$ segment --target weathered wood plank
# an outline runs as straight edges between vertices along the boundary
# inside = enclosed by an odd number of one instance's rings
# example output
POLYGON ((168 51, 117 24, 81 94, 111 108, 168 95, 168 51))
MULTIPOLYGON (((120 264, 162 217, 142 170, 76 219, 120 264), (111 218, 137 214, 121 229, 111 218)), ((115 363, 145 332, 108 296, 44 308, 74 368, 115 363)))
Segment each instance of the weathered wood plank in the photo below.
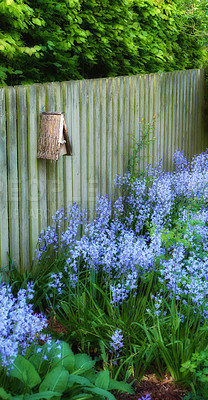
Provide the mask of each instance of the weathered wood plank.
POLYGON ((118 91, 118 174, 123 175, 125 171, 124 160, 125 155, 124 154, 126 150, 125 151, 124 136, 124 124, 123 120, 124 108, 124 77, 121 77, 118 81, 118 86, 119 84, 118 91))
MULTIPOLYGON (((64 158, 69 156, 60 156, 56 164, 56 209, 59 210, 63 208, 64 208, 64 183, 63 179, 64 171, 64 158)), ((63 98, 62 87, 61 83, 56 83, 54 84, 55 96, 55 111, 58 112, 63 112, 63 98)))
MULTIPOLYGON (((39 217, 39 231, 46 228, 47 226, 47 174, 46 163, 49 162, 44 159, 39 159, 37 160, 38 170, 38 185, 39 217)), ((38 85, 37 90, 37 132, 38 138, 39 140, 40 128, 40 117, 42 112, 46 111, 46 86, 44 85, 38 85)))
POLYGON ((32 85, 27 88, 27 108, 28 118, 27 116, 28 125, 27 129, 28 133, 28 166, 29 188, 29 218, 30 240, 30 262, 32 262, 39 234, 39 229, 38 200, 38 177, 37 154, 37 104, 36 97, 37 89, 35 85, 32 85))
POLYGON ((71 88, 72 84, 69 82, 65 82, 67 83, 63 83, 63 110, 65 115, 65 119, 67 126, 68 131, 72 146, 72 157, 65 157, 63 161, 63 168, 64 168, 63 172, 64 176, 63 175, 64 193, 64 208, 67 209, 67 207, 72 205, 73 201, 73 184, 72 186, 73 168, 74 146, 73 138, 72 125, 72 97, 71 88))
POLYGON ((113 98, 112 100, 113 92, 113 81, 110 77, 107 81, 107 103, 106 108, 107 106, 106 113, 106 121, 107 127, 106 125, 107 132, 106 130, 107 134, 106 141, 107 139, 106 148, 106 160, 107 166, 106 175, 107 193, 111 194, 112 188, 112 182, 113 184, 112 177, 112 131, 113 121, 112 110, 113 98))
POLYGON ((23 271, 30 257, 30 249, 28 237, 29 237, 29 217, 28 219, 29 211, 29 188, 28 165, 28 141, 27 118, 27 88, 23 86, 17 88, 17 120, 18 142, 18 169, 19 191, 19 218, 20 240, 20 270, 23 271))
POLYGON ((113 81, 113 88, 112 109, 112 173, 111 171, 112 177, 112 187, 113 187, 116 175, 117 175, 118 171, 118 80, 116 77, 113 81))
POLYGON ((0 91, 0 267, 5 267, 8 263, 8 258, 7 253, 9 250, 9 235, 8 216, 8 212, 7 177, 8 172, 7 167, 7 141, 6 122, 6 118, 5 95, 5 89, 1 88, 0 91))
POLYGON ((104 196, 107 192, 107 172, 108 170, 106 161, 107 159, 107 121, 106 123, 107 118, 106 114, 107 106, 107 79, 103 79, 102 81, 101 94, 101 117, 100 115, 101 121, 101 173, 100 178, 101 182, 100 186, 101 188, 101 192, 104 196))
MULTIPOLYGON (((57 211, 56 198, 56 162, 51 160, 48 160, 47 164, 46 162, 47 185, 47 208, 48 224, 52 223, 51 222, 51 217, 56 214, 54 213, 57 211)), ((55 92, 54 83, 51 83, 46 85, 46 111, 50 112, 54 112, 55 110, 55 92)))
POLYGON ((130 127, 129 120, 130 116, 129 105, 130 100, 129 99, 130 95, 129 90, 129 77, 124 77, 124 112, 123 116, 124 124, 124 137, 123 135, 124 141, 124 159, 123 157, 124 163, 124 171, 127 167, 130 155, 130 150, 129 146, 130 140, 130 127))
POLYGON ((101 122, 100 118, 101 112, 101 80, 99 79, 100 80, 95 80, 95 93, 94 100, 95 104, 94 117, 94 137, 95 165, 94 186, 95 198, 96 198, 101 194, 100 181, 100 176, 101 172, 100 161, 102 156, 101 139, 101 122))
POLYGON ((88 83, 88 117, 87 136, 88 140, 87 141, 88 169, 88 200, 89 216, 92 217, 95 204, 95 193, 94 189, 95 179, 95 153, 94 130, 94 114, 95 110, 94 95, 94 80, 90 80, 86 83, 88 83))
POLYGON ((73 82, 71 88, 72 92, 72 112, 71 116, 72 122, 71 130, 72 134, 73 152, 72 162, 73 168, 72 176, 73 194, 73 201, 81 205, 81 167, 80 169, 81 163, 81 158, 80 139, 81 135, 80 134, 80 118, 79 97, 79 81, 73 82))
POLYGON ((18 199, 19 193, 18 170, 18 149, 17 144, 16 105, 16 92, 15 88, 9 87, 5 89, 6 91, 6 101, 7 123, 7 149, 8 171, 8 208, 9 230, 10 241, 9 246, 9 251, 10 257, 14 259, 14 262, 17 267, 20 263, 19 250, 19 204, 18 199))

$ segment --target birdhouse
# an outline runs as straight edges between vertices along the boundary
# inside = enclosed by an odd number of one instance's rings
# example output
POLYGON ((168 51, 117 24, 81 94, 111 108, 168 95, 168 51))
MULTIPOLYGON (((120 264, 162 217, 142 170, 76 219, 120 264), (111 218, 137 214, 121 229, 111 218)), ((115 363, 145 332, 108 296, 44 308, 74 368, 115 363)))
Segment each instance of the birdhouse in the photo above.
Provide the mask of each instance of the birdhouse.
POLYGON ((71 145, 68 136, 67 129, 63 113, 59 112, 44 112, 41 114, 40 129, 40 135, 38 145, 38 153, 37 157, 39 158, 57 161, 59 156, 66 155, 72 156, 72 152, 71 145))

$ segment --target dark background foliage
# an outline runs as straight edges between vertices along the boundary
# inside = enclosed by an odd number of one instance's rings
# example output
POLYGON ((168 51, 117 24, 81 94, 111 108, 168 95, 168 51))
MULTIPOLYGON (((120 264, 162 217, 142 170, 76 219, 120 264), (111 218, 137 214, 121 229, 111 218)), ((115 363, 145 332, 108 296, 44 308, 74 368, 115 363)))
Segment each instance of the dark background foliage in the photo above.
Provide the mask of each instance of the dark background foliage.
POLYGON ((1 0, 0 5, 0 85, 11 85, 37 82, 56 81, 125 75, 132 74, 157 72, 195 68, 201 68, 205 62, 207 35, 206 37, 207 0, 193 2, 189 0, 62 0, 58 2, 54 0, 1 0))

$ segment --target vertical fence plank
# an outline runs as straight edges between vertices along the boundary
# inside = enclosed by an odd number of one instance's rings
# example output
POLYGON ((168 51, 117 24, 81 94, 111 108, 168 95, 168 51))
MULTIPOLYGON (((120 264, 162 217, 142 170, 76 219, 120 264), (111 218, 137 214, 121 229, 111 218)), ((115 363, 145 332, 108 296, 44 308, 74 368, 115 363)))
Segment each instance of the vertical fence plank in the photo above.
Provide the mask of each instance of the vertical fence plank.
POLYGON ((4 266, 8 265, 8 258, 7 253, 9 250, 9 236, 8 215, 8 211, 7 180, 7 176, 8 172, 7 167, 7 144, 6 123, 6 119, 5 96, 5 89, 0 88, 0 93, 0 178, 0 237, 0 267, 4 267, 4 266))
POLYGON ((88 84, 88 145, 87 149, 88 161, 88 205, 91 218, 92 217, 95 204, 95 194, 94 189, 95 177, 94 173, 95 163, 95 158, 94 137, 94 122, 93 124, 94 118, 95 105, 94 102, 94 81, 89 79, 88 84))
POLYGON ((81 200, 81 205, 82 209, 87 209, 88 207, 88 157, 88 134, 87 130, 88 124, 88 119, 89 117, 87 113, 88 101, 88 90, 87 83, 84 81, 80 81, 80 120, 81 148, 82 149, 81 154, 80 160, 81 164, 81 200))
POLYGON ((72 83, 68 82, 67 83, 63 83, 63 110, 65 114, 65 119, 70 140, 72 147, 72 157, 65 157, 63 161, 63 165, 64 171, 63 169, 64 199, 64 208, 67 209, 67 207, 72 205, 73 201, 73 187, 72 183, 73 171, 74 144, 73 140, 72 121, 72 95, 71 91, 72 83))
POLYGON ((176 73, 173 73, 172 86, 172 124, 171 122, 172 130, 172 150, 173 154, 174 152, 177 148, 176 141, 177 143, 176 135, 177 137, 177 82, 176 73))
POLYGON ((124 79, 125 78, 121 77, 118 82, 119 82, 118 105, 118 174, 119 174, 123 175, 125 171, 124 164, 125 154, 124 154, 126 150, 124 144, 124 125, 123 121, 124 109, 124 79))
POLYGON ((184 128, 183 126, 184 134, 184 151, 185 155, 187 154, 188 146, 189 146, 188 131, 188 117, 187 119, 188 111, 187 103, 188 95, 188 87, 189 79, 188 75, 186 71, 184 71, 184 128))
POLYGON ((106 138, 107 142, 106 147, 106 161, 107 165, 106 174, 106 183, 107 187, 106 188, 108 193, 110 194, 112 189, 112 107, 113 101, 112 97, 113 93, 113 81, 110 77, 107 81, 107 103, 106 108, 107 106, 106 117, 106 131, 107 135, 106 138))
MULTIPOLYGON (((55 162, 51 160, 47 160, 46 164, 47 184, 47 210, 48 224, 52 223, 51 222, 51 218, 55 213, 57 208, 56 205, 56 162, 55 162)), ((46 85, 46 111, 53 112, 55 111, 55 87, 54 83, 51 83, 46 85)))
MULTIPOLYGON (((144 132, 145 116, 145 75, 141 76, 140 77, 140 90, 139 107, 140 111, 139 130, 139 140, 141 144, 142 137, 144 132)), ((144 159, 145 155, 144 150, 145 149, 141 148, 140 153, 140 170, 143 171, 144 167, 144 159)))
MULTIPOLYGON (((39 231, 46 228, 47 226, 47 172, 46 165, 47 161, 44 159, 39 159, 37 160, 38 168, 38 190, 39 212, 39 231)), ((39 140, 40 125, 40 121, 41 113, 46 110, 46 85, 39 85, 37 88, 37 130, 38 138, 39 140)))
POLYGON ((190 158, 192 151, 192 134, 193 130, 192 119, 192 99, 192 71, 189 71, 189 87, 188 110, 189 130, 188 128, 188 145, 187 154, 186 154, 188 158, 190 158))
POLYGON ((104 196, 107 192, 107 166, 106 162, 107 158, 107 121, 106 123, 107 117, 107 111, 106 113, 107 105, 107 79, 103 79, 102 81, 101 94, 101 117, 100 115, 101 121, 101 169, 101 173, 100 177, 101 181, 101 192, 104 196))
POLYGON ((165 114, 166 98, 165 94, 166 88, 166 78, 164 74, 161 74, 161 89, 160 87, 161 95, 160 102, 161 106, 160 111, 160 158, 162 158, 164 167, 165 167, 166 161, 166 157, 165 138, 165 114))
POLYGON ((155 75, 151 74, 149 76, 149 91, 148 98, 149 96, 148 105, 148 117, 149 131, 148 140, 149 138, 148 151, 148 162, 152 164, 154 164, 154 138, 153 140, 154 134, 154 122, 153 124, 154 108, 155 104, 154 103, 155 100, 154 95, 154 76, 155 75))
POLYGON ((194 69, 193 73, 192 82, 193 93, 192 91, 193 97, 193 109, 192 116, 193 132, 192 141, 193 145, 192 149, 192 153, 195 151, 197 154, 196 148, 197 150, 197 144, 196 135, 197 125, 196 123, 197 119, 196 114, 197 106, 197 102, 196 98, 197 94, 197 87, 196 76, 196 72, 194 69))
POLYGON ((198 94, 199 98, 198 111, 198 131, 199 135, 198 146, 198 153, 199 153, 204 150, 202 149, 205 147, 205 143, 203 133, 203 109, 204 97, 204 93, 205 83, 203 70, 199 70, 198 73, 199 89, 198 94))
POLYGON ((19 191, 19 219, 20 239, 20 243, 19 247, 20 251, 20 270, 22 271, 27 264, 29 258, 30 260, 30 249, 28 237, 29 237, 29 191, 28 168, 28 143, 27 120, 27 90, 25 86, 17 88, 17 118, 18 140, 18 169, 19 191))
POLYGON ((80 169, 81 163, 80 159, 81 159, 80 138, 81 136, 80 129, 80 125, 79 92, 79 81, 73 82, 71 87, 72 93, 72 109, 73 111, 71 117, 72 121, 72 125, 71 129, 72 129, 73 152, 73 157, 72 161, 73 167, 73 175, 72 179, 73 191, 73 201, 81 205, 81 174, 80 169))
POLYGON ((18 199, 19 195, 18 184, 18 161, 17 144, 16 107, 16 92, 15 88, 10 87, 6 89, 6 95, 7 129, 7 146, 8 168, 8 207, 9 229, 9 234, 10 240, 9 251, 10 257, 14 259, 15 266, 19 266, 20 261, 19 258, 19 204, 18 199))
POLYGON ((33 259, 39 233, 38 202, 38 177, 37 154, 37 113, 36 93, 37 89, 35 85, 27 87, 27 102, 28 124, 28 165, 29 187, 29 216, 30 238, 30 263, 33 259))
POLYGON ((113 81, 113 89, 112 110, 112 173, 111 171, 112 177, 112 186, 113 186, 115 179, 116 175, 118 172, 118 80, 116 77, 113 81))
POLYGON ((129 77, 125 77, 124 80, 124 113, 123 117, 124 121, 124 147, 125 151, 124 154, 124 169, 126 169, 130 155, 129 142, 130 136, 129 138, 130 133, 129 124, 130 115, 129 106, 129 82, 129 77))
MULTIPOLYGON (((60 156, 56 164, 56 209, 59 210, 63 208, 64 208, 64 183, 63 179, 64 171, 64 157, 68 157, 66 156, 60 156)), ((61 83, 56 83, 54 84, 55 94, 55 111, 58 112, 63 112, 63 98, 62 87, 61 83)))
POLYGON ((101 113, 101 81, 100 79, 95 81, 95 95, 94 99, 95 103, 95 109, 94 126, 95 138, 94 142, 95 160, 95 171, 94 180, 95 178, 94 185, 95 197, 97 197, 101 194, 100 183, 100 162, 102 154, 101 139, 101 121, 100 117, 101 113))
POLYGON ((155 112, 156 116, 155 129, 155 153, 154 155, 157 163, 160 161, 161 157, 161 88, 161 73, 160 75, 159 73, 155 75, 155 88, 156 92, 155 99, 155 112))
POLYGON ((165 138, 166 146, 166 160, 167 169, 170 169, 172 164, 172 147, 171 143, 172 139, 171 128, 171 119, 172 99, 172 76, 170 72, 166 77, 166 100, 165 127, 165 134, 166 140, 165 138))

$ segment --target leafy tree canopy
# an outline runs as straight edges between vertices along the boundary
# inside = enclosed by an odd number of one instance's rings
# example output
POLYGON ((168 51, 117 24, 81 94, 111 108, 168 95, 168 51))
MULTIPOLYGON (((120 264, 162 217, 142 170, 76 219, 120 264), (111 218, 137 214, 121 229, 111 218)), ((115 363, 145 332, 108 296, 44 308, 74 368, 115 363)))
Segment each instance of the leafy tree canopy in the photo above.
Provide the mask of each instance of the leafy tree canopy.
POLYGON ((74 79, 90 78, 176 70, 201 67, 205 62, 207 35, 207 0, 62 0, 58 2, 54 0, 0 0, 0 83, 10 85, 36 82, 59 81, 74 79))

